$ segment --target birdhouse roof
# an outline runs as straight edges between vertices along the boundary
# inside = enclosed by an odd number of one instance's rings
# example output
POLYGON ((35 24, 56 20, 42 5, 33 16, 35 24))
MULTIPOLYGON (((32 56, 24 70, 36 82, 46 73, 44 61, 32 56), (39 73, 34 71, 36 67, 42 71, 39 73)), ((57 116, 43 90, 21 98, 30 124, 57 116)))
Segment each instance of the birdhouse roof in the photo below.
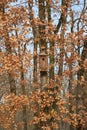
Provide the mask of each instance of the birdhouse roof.
POLYGON ((47 54, 45 53, 40 53, 39 56, 47 56, 47 54))

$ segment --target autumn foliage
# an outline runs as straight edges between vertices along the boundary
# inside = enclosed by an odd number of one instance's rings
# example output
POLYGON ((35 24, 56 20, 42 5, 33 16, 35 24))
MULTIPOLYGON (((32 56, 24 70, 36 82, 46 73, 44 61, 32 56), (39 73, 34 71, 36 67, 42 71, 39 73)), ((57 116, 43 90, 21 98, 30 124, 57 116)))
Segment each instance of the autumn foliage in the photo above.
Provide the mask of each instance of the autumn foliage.
POLYGON ((0 130, 64 130, 86 130, 87 128, 87 34, 86 30, 87 26, 86 20, 87 16, 87 4, 85 0, 84 0, 82 4, 81 0, 59 0, 37 0, 39 1, 29 0, 20 1, 14 0, 0 0, 0 130), (46 68, 47 69, 43 69, 42 65, 46 68), (46 57, 46 63, 44 61, 46 57))

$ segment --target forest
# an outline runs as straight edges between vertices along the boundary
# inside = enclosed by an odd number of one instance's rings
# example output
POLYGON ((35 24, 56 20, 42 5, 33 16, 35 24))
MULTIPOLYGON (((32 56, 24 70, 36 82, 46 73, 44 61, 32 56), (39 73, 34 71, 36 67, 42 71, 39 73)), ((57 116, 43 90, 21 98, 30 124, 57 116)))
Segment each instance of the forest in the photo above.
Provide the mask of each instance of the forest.
POLYGON ((87 0, 0 0, 0 130, 87 130, 87 0))

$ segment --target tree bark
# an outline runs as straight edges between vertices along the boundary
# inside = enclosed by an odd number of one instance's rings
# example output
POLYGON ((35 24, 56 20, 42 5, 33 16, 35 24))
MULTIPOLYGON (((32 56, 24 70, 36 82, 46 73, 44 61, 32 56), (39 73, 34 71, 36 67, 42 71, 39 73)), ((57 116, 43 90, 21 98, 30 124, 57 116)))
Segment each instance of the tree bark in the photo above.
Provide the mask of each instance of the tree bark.
MULTIPOLYGON (((5 29, 4 26, 3 27, 5 30, 4 29, 4 33, 6 33, 5 39, 6 53, 6 54, 8 58, 11 54, 12 56, 12 52, 10 44, 8 30, 8 26, 6 22, 6 26, 5 29)), ((10 87, 10 92, 16 94, 16 86, 14 77, 12 73, 12 71, 10 71, 9 73, 8 71, 8 76, 10 87)), ((5 16, 5 4, 2 2, 1 10, 3 14, 3 20, 5 16)))

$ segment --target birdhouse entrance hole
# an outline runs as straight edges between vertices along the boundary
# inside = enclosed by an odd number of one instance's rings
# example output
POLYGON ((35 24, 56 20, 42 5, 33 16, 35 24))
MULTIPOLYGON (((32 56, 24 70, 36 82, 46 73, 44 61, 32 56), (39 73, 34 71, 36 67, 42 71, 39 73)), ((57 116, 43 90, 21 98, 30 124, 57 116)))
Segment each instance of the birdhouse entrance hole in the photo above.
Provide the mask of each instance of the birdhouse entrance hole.
POLYGON ((42 58, 43 61, 46 59, 42 58))

